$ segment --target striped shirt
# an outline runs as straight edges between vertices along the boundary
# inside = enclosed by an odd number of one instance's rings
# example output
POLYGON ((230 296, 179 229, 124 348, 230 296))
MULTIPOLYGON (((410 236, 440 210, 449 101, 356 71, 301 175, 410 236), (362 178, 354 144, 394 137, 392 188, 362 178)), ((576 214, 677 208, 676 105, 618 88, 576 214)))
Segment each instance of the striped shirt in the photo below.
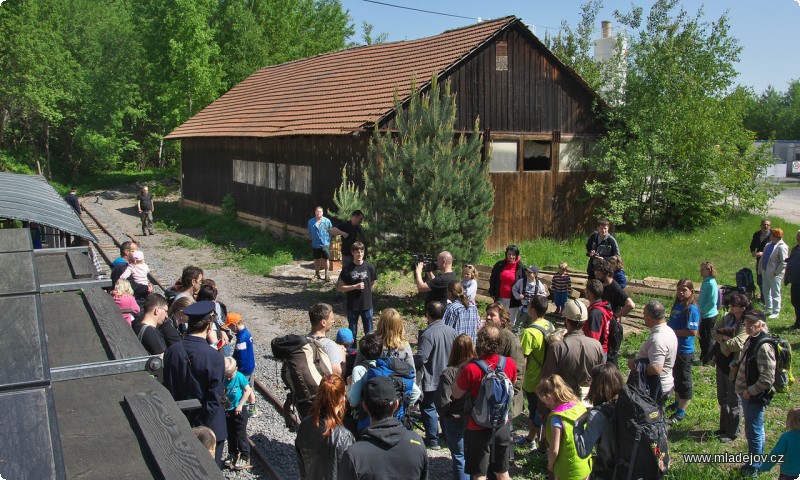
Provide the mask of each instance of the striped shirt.
POLYGON ((571 279, 569 274, 557 274, 552 277, 551 285, 551 289, 555 292, 569 292, 571 289, 571 279))

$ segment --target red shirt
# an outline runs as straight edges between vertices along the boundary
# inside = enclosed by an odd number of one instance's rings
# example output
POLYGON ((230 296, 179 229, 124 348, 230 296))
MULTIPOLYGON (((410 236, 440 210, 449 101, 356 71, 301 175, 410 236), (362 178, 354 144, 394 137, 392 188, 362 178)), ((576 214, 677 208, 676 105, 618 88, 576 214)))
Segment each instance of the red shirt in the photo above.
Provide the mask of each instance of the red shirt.
POLYGON ((604 354, 608 352, 610 321, 612 315, 610 305, 607 301, 599 300, 590 305, 588 309, 588 321, 583 323, 582 330, 585 336, 596 339, 602 344, 604 354))
POLYGON ((507 263, 501 272, 499 279, 500 283, 498 293, 500 298, 509 299, 512 297, 512 288, 516 281, 516 271, 519 260, 512 263, 507 263))
MULTIPOLYGON (((485 374, 475 362, 469 362, 464 367, 456 380, 456 385, 462 390, 466 391, 473 399, 477 398, 480 388, 480 384, 485 374)), ((506 357, 504 372, 512 383, 516 383, 517 377, 516 364, 512 358, 506 357)), ((481 357, 488 365, 490 369, 494 369, 499 361, 499 355, 494 354, 481 357)), ((470 414, 467 419, 466 428, 470 430, 483 430, 484 428, 475 424, 470 414)))

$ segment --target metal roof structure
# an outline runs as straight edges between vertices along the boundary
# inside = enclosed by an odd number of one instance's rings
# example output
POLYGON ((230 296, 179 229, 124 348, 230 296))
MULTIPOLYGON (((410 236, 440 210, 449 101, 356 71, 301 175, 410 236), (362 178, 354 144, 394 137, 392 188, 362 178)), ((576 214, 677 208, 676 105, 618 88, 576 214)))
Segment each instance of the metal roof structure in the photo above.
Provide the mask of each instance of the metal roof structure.
POLYGON ((88 240, 97 243, 97 238, 89 231, 76 213, 47 181, 44 177, 36 175, 29 175, 0 172, 0 218, 5 218, 38 223, 88 240))

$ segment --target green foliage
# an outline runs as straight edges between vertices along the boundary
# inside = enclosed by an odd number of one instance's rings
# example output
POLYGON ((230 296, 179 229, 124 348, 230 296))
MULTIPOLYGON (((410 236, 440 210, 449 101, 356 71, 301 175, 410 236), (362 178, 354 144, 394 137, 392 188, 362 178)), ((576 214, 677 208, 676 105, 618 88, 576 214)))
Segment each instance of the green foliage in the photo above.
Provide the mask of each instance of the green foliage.
POLYGON ((237 212, 236 201, 235 197, 231 194, 226 194, 222 199, 221 204, 221 208, 222 216, 229 219, 237 219, 237 212))
POLYGON ((406 109, 395 99, 397 135, 376 130, 369 149, 369 159, 365 171, 364 203, 367 211, 378 213, 367 232, 376 251, 386 251, 396 255, 405 252, 429 252, 450 251, 458 262, 472 261, 480 257, 490 230, 491 219, 489 215, 493 205, 493 189, 489 178, 488 163, 481 160, 482 139, 476 120, 475 133, 455 138, 454 125, 456 111, 455 98, 450 91, 449 82, 442 91, 433 76, 429 93, 422 94, 413 84, 410 102, 406 109))
POLYGON ((264 66, 340 49, 353 31, 349 16, 338 0, 127 0, 104 2, 87 0, 7 0, 0 9, 0 121, 0 151, 16 160, 3 162, 2 167, 40 162, 46 175, 75 180, 82 174, 120 169, 129 164, 142 171, 151 166, 164 167, 174 164, 180 155, 178 142, 164 142, 164 136, 241 80, 264 66))
POLYGON ((333 201, 334 205, 334 209, 329 212, 333 217, 343 221, 349 219, 351 214, 356 210, 364 210, 364 202, 363 193, 358 189, 353 181, 349 181, 347 176, 346 167, 342 169, 342 180, 340 185, 334 193, 333 201))
POLYGON ((756 132, 756 138, 762 140, 777 140, 800 139, 800 80, 796 79, 790 82, 789 87, 786 92, 778 92, 770 85, 761 95, 757 96, 752 92, 748 92, 746 114, 744 118, 745 127, 756 132))
MULTIPOLYGON (((702 9, 693 16, 678 6, 678 0, 656 0, 645 18, 641 8, 635 7, 628 14, 614 13, 617 19, 630 33, 625 61, 624 89, 607 86, 613 77, 600 76, 600 87, 610 94, 624 92, 623 96, 606 115, 608 135, 601 140, 597 153, 587 159, 588 166, 602 172, 601 178, 586 185, 587 193, 604 201, 600 212, 618 225, 642 227, 696 228, 714 222, 732 209, 763 209, 775 190, 756 179, 769 160, 764 151, 751 150, 753 135, 743 127, 746 99, 740 90, 730 91, 736 73, 733 66, 738 60, 741 49, 736 39, 729 36, 728 17, 724 15, 714 22, 704 21, 702 9)), ((563 42, 566 50, 578 52, 575 68, 590 79, 598 78, 586 59, 588 27, 596 14, 596 4, 591 2, 584 8, 584 19, 577 34, 581 38, 563 42)))

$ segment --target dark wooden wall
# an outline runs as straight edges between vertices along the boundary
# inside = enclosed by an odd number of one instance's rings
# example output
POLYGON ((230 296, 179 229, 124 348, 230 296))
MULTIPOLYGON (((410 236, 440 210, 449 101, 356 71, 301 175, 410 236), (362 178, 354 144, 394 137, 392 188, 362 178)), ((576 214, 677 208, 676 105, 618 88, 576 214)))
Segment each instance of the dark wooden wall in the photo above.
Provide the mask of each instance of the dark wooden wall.
POLYGON ((313 216, 315 207, 321 204, 327 211, 332 205, 332 194, 341 182, 341 173, 343 166, 348 165, 348 178, 354 178, 354 169, 359 168, 366 157, 369 134, 358 136, 349 135, 323 136, 304 136, 260 139, 231 137, 225 138, 188 138, 182 140, 183 197, 188 200, 219 206, 223 197, 230 193, 235 197, 239 211, 301 227, 313 216), (233 182, 233 159, 294 165, 310 165, 312 169, 312 194, 306 194, 233 182))

